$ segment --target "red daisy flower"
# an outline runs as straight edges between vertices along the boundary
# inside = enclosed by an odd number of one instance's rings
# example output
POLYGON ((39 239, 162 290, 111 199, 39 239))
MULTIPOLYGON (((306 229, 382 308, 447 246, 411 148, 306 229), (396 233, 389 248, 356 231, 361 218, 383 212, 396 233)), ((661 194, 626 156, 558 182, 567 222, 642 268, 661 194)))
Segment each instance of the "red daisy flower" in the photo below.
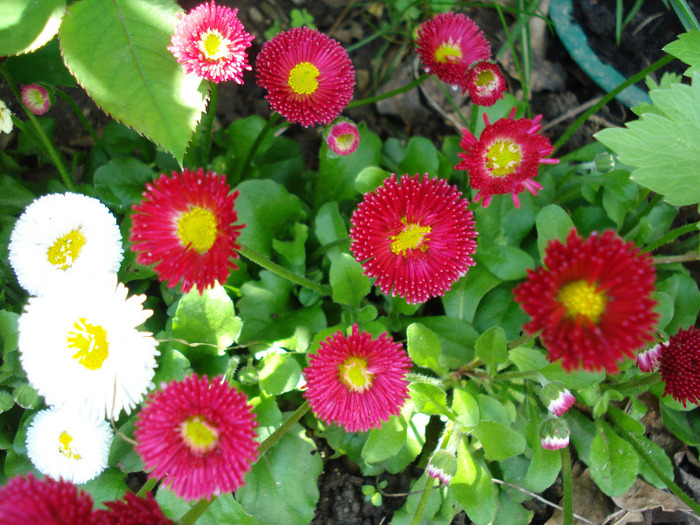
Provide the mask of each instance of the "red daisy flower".
POLYGON ((367 193, 351 217, 351 250, 356 260, 362 263, 365 275, 377 278, 376 283, 384 294, 399 295, 412 304, 424 302, 435 296, 440 296, 475 263, 471 257, 476 248, 473 213, 467 209, 469 203, 454 186, 449 186, 445 180, 434 178, 403 175, 399 184, 393 173, 377 190, 367 193))
POLYGON ((502 98, 506 90, 506 81, 499 67, 494 61, 482 60, 473 65, 469 70, 467 74, 467 85, 463 90, 463 94, 468 91, 471 99, 474 104, 490 107, 494 105, 496 101, 502 98))
POLYGON ((130 238, 139 263, 146 265, 157 263, 154 268, 161 280, 167 281, 169 287, 174 287, 181 279, 183 294, 195 286, 201 292, 216 282, 224 283, 232 270, 238 269, 231 259, 238 257, 236 240, 244 225, 232 225, 238 218, 234 205, 239 192, 230 193, 231 189, 224 177, 210 172, 205 173, 201 167, 197 172, 186 169, 181 173, 175 172, 170 176, 163 174, 152 183, 147 183, 143 203, 133 206, 133 225, 130 238))
POLYGON ((493 124, 489 122, 488 116, 484 114, 486 125, 478 141, 470 131, 465 130, 459 146, 466 151, 458 154, 462 160, 454 169, 468 170, 470 187, 479 190, 474 200, 478 201, 483 198, 482 203, 484 207, 488 206, 493 195, 511 193, 515 206, 519 207, 518 194, 526 189, 534 195, 542 186, 532 179, 538 175, 539 164, 557 164, 559 160, 543 158, 555 151, 548 138, 539 135, 541 115, 532 120, 525 118, 514 120, 515 107, 509 117, 500 119, 493 124))
POLYGON ((136 450, 143 460, 146 470, 152 470, 150 477, 163 478, 177 496, 191 500, 233 491, 243 485, 243 476, 251 469, 251 465, 258 457, 258 444, 254 439, 257 422, 245 395, 232 387, 219 376, 210 382, 206 376, 192 375, 182 381, 173 381, 161 391, 151 395, 138 417, 135 426, 136 450))
POLYGON ((385 333, 375 340, 368 332, 360 333, 357 325, 353 325, 351 334, 348 338, 340 331, 321 342, 319 350, 309 358, 310 366, 303 371, 306 382, 304 396, 309 402, 313 412, 326 423, 335 423, 345 428, 346 432, 366 431, 372 428, 377 428, 392 415, 398 415, 408 395, 406 375, 411 365, 411 361, 402 346, 394 341, 385 333))
POLYGON ((441 80, 449 84, 466 88, 467 71, 474 62, 491 58, 490 46, 477 24, 464 14, 449 12, 438 14, 419 26, 416 42, 417 50, 427 72, 435 75, 441 80))
POLYGON ((11 479, 6 486, 0 489, 0 522, 4 525, 27 525, 31 524, 52 525, 99 525, 103 523, 93 510, 93 500, 91 495, 79 489, 68 481, 49 478, 37 479, 30 473, 22 477, 18 476, 11 479))
POLYGON ((685 330, 681 330, 666 343, 661 343, 659 362, 659 366, 662 378, 665 383, 665 394, 671 396, 685 407, 687 402, 700 404, 700 331, 692 326, 685 330))
POLYGON ((141 498, 130 492, 127 492, 123 501, 121 500, 106 502, 103 504, 109 509, 108 511, 98 510, 97 513, 104 521, 104 525, 174 525, 174 522, 165 516, 150 491, 146 494, 146 498, 141 498))
POLYGON ((264 44, 256 60, 256 73, 259 85, 268 91, 266 98, 274 110, 287 118, 289 122, 298 123, 306 127, 316 124, 329 124, 336 118, 352 99, 355 80, 352 63, 345 49, 335 40, 320 32, 304 27, 299 27, 280 33, 264 44))
POLYGON ((530 334, 542 331, 540 337, 551 362, 561 358, 564 369, 568 371, 580 367, 587 370, 598 370, 602 368, 611 373, 619 371, 616 362, 625 357, 633 357, 636 350, 652 338, 652 330, 659 316, 653 310, 656 303, 651 297, 654 290, 655 272, 652 261, 630 242, 624 242, 612 229, 601 234, 593 233, 585 242, 573 229, 569 234, 565 245, 558 240, 550 241, 546 248, 543 268, 528 271, 527 280, 514 289, 515 299, 532 319, 524 328, 530 334))
POLYGON ((246 31, 237 16, 238 9, 231 9, 225 6, 217 6, 213 0, 209 3, 197 6, 186 15, 178 14, 178 22, 168 50, 172 52, 188 74, 192 73, 216 83, 233 79, 238 84, 243 84, 242 75, 244 70, 252 70, 247 60, 246 51, 254 37, 246 31))

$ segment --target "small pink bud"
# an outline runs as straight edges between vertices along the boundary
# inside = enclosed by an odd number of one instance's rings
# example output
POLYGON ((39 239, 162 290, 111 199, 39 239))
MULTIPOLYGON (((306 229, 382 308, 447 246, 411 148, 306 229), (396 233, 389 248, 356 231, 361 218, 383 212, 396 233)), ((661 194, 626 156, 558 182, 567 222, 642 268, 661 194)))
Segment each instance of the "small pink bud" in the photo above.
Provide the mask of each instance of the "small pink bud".
POLYGON ((573 405, 575 401, 574 395, 560 383, 556 382, 552 382, 547 384, 540 392, 540 397, 550 413, 555 416, 561 416, 569 410, 573 405))
POLYGON ((22 102, 34 115, 41 115, 45 113, 50 109, 52 102, 51 97, 46 88, 37 84, 30 84, 21 87, 21 94, 22 102))
POLYGON ((638 354, 636 362, 639 369, 643 372, 653 372, 658 368, 659 364, 662 346, 661 344, 658 344, 638 354))
POLYGON ((542 448, 550 450, 559 450, 569 445, 570 431, 564 419, 558 418, 549 418, 543 422, 540 428, 540 436, 542 448))
POLYGON ((359 132, 357 127, 353 122, 342 120, 344 121, 337 121, 327 128, 326 142, 330 150, 339 155, 346 156, 356 151, 359 144, 360 138, 359 132))

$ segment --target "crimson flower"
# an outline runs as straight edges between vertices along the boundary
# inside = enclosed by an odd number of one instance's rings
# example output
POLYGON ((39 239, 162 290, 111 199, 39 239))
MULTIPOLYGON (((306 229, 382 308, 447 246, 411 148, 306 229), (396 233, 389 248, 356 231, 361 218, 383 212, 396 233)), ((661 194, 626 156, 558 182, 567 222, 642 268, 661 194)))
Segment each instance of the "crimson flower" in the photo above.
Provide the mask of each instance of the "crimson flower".
POLYGON ((104 525, 174 525, 174 522, 165 516, 151 493, 147 491, 146 498, 141 498, 130 492, 127 492, 123 500, 104 502, 104 504, 109 510, 98 510, 97 513, 104 521, 104 525))
POLYGON ((449 84, 466 88, 467 84, 467 73, 470 67, 474 62, 491 58, 490 46, 478 25, 465 15, 460 13, 449 12, 437 14, 419 26, 416 42, 417 51, 427 72, 435 75, 441 80, 449 84))
POLYGON ((219 376, 211 381, 205 376, 192 375, 182 381, 172 381, 162 391, 152 394, 137 418, 134 435, 138 443, 135 449, 144 461, 145 468, 152 471, 150 477, 163 478, 177 496, 190 500, 198 499, 233 491, 243 485, 243 477, 251 468, 258 455, 254 429, 257 422, 245 395, 231 386, 219 376))
POLYGON ((467 74, 467 83, 462 93, 468 91, 472 102, 481 106, 489 107, 494 105, 503 95, 506 90, 506 81, 499 67, 495 62, 487 60, 481 60, 473 65, 469 70, 467 74))
POLYGON ((654 290, 655 271, 650 257, 642 253, 630 242, 625 242, 611 229, 602 234, 594 233, 585 241, 572 229, 565 244, 556 239, 549 242, 545 250, 544 267, 528 271, 527 280, 514 289, 515 299, 532 319, 524 327, 527 333, 532 334, 541 331, 540 339, 547 350, 550 362, 561 358, 564 369, 568 371, 580 367, 587 370, 604 369, 610 373, 618 372, 617 361, 625 357, 634 357, 634 352, 646 342, 652 340, 652 331, 659 315, 654 312, 655 301, 651 297, 654 290))
POLYGON ((474 263, 471 256, 476 249, 473 213, 467 209, 469 203, 456 188, 437 178, 403 175, 399 183, 393 173, 377 190, 367 193, 351 217, 351 251, 358 262, 362 263, 365 275, 377 278, 376 283, 384 294, 399 295, 412 304, 425 302, 431 297, 443 295, 474 263))
POLYGON ((659 366, 662 378, 665 383, 665 394, 671 396, 685 407, 687 402, 700 404, 700 331, 692 326, 687 329, 681 330, 667 342, 660 345, 659 366))
POLYGON ((316 124, 329 124, 336 118, 352 99, 355 80, 352 63, 346 51, 340 43, 324 34, 306 27, 300 27, 282 32, 263 44, 262 48, 256 59, 256 73, 259 85, 268 91, 266 98, 274 111, 286 117, 289 122, 298 123, 306 127, 316 124))
POLYGON ((254 37, 246 31, 237 16, 238 9, 231 9, 225 6, 217 6, 213 0, 196 7, 186 15, 178 15, 178 22, 168 50, 172 52, 187 73, 193 73, 212 82, 218 83, 232 79, 239 84, 243 84, 242 75, 244 70, 252 70, 247 60, 246 51, 254 37))
POLYGON ((548 138, 536 134, 540 129, 541 114, 532 120, 526 118, 514 119, 515 107, 508 118, 502 118, 492 124, 484 113, 486 125, 478 140, 469 130, 464 130, 460 146, 466 152, 457 154, 463 160, 455 166, 456 169, 468 170, 470 187, 479 190, 474 200, 483 199, 482 203, 484 207, 488 206, 493 195, 511 193, 515 207, 519 207, 519 200, 517 195, 526 189, 534 195, 542 186, 533 180, 538 174, 539 164, 558 164, 558 159, 543 158, 555 151, 548 138))
POLYGON ((368 332, 360 332, 358 326, 353 324, 351 335, 347 337, 340 331, 321 342, 319 350, 309 358, 310 365, 302 372, 307 382, 304 396, 308 401, 313 412, 324 422, 338 424, 348 432, 365 431, 378 427, 392 415, 398 414, 408 396, 406 375, 411 365, 411 361, 402 346, 394 341, 385 333, 375 340, 368 332))
POLYGON ((232 192, 224 177, 210 172, 205 173, 202 168, 195 172, 186 168, 182 173, 174 172, 169 176, 163 174, 152 183, 147 183, 143 203, 133 206, 133 225, 130 238, 139 263, 146 265, 155 264, 154 269, 161 280, 166 281, 169 287, 175 287, 180 280, 184 294, 196 285, 200 293, 217 281, 224 283, 232 270, 238 269, 231 259, 238 258, 236 239, 244 225, 232 225, 238 218, 234 205, 238 192, 232 192))

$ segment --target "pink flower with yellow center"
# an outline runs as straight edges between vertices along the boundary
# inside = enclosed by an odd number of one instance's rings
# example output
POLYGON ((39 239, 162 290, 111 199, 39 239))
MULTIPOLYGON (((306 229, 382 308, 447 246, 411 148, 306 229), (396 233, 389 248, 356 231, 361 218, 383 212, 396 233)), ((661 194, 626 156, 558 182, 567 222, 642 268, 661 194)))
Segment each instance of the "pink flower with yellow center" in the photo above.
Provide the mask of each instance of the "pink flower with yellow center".
POLYGON ((659 360, 659 367, 662 378, 665 383, 665 394, 671 396, 685 407, 687 402, 700 404, 700 331, 692 326, 685 330, 681 330, 667 342, 660 345, 659 360))
POLYGON ((224 177, 211 172, 205 173, 202 168, 195 172, 186 168, 182 173, 174 172, 169 176, 163 174, 152 183, 146 184, 143 203, 133 206, 133 223, 130 238, 139 263, 146 265, 155 264, 154 269, 162 281, 167 281, 168 287, 175 287, 180 280, 183 294, 195 286, 201 293, 216 282, 225 283, 232 269, 238 269, 232 260, 238 257, 237 249, 241 247, 236 242, 244 225, 234 225, 238 218, 234 205, 238 192, 232 192, 224 177))
POLYGON ((488 206, 493 195, 511 193, 515 207, 519 207, 518 194, 526 189, 534 195, 542 186, 533 180, 538 174, 539 164, 557 164, 559 160, 544 158, 555 150, 548 139, 536 133, 540 130, 541 115, 532 120, 526 118, 514 119, 515 107, 509 117, 500 119, 493 124, 489 122, 488 116, 484 114, 486 125, 478 140, 470 131, 464 130, 460 146, 466 152, 457 154, 463 159, 454 169, 469 170, 469 185, 478 191, 474 201, 482 200, 483 207, 488 206))
POLYGON ((353 123, 348 121, 341 121, 330 126, 330 129, 327 131, 326 142, 329 149, 338 155, 346 156, 356 151, 359 144, 360 136, 357 126, 353 123))
POLYGON ((358 325, 353 325, 351 335, 346 337, 340 330, 321 342, 319 350, 309 358, 310 365, 303 372, 306 382, 304 395, 317 417, 328 424, 335 423, 343 427, 347 432, 366 431, 372 428, 377 428, 392 415, 398 415, 408 395, 406 375, 411 366, 411 361, 402 346, 391 339, 386 333, 375 339, 368 333, 359 331, 358 325))
POLYGON ((456 188, 437 178, 403 175, 399 182, 393 173, 377 190, 367 193, 351 217, 351 250, 356 260, 362 264, 365 276, 376 277, 376 284, 384 294, 399 295, 412 304, 425 302, 432 297, 443 295, 474 263, 472 256, 476 248, 473 214, 468 208, 468 202, 456 188))
POLYGON ((473 103, 483 106, 489 107, 495 104, 495 102, 502 98, 506 90, 506 82, 504 77, 498 66, 494 61, 482 60, 473 65, 468 71, 466 87, 463 89, 463 93, 468 92, 473 103))
POLYGON ((30 84, 21 87, 21 94, 22 102, 34 115, 41 115, 45 113, 50 109, 52 101, 50 96, 46 88, 37 84, 30 84))
POLYGON ((558 240, 551 240, 546 247, 543 267, 528 271, 527 280, 514 289, 515 299, 532 319, 524 326, 526 333, 533 334, 541 331, 540 338, 551 362, 562 358, 562 365, 566 371, 578 368, 589 370, 604 369, 611 374, 618 371, 617 362, 625 357, 634 357, 634 352, 652 338, 652 332, 658 317, 654 309, 656 303, 652 298, 655 280, 655 272, 652 261, 630 242, 624 242, 613 230, 606 231, 602 234, 594 233, 585 241, 572 229, 564 245, 558 240))
POLYGON ((232 80, 239 84, 243 83, 243 71, 252 69, 247 60, 246 51, 254 37, 246 31, 237 16, 238 9, 231 9, 225 6, 217 6, 213 0, 196 7, 186 15, 179 15, 174 35, 171 40, 172 46, 168 47, 187 73, 192 73, 216 83, 232 80))
POLYGON ((477 24, 464 14, 449 12, 438 14, 425 22, 419 27, 416 42, 417 50, 427 72, 435 75, 441 80, 449 84, 466 88, 467 84, 467 73, 470 67, 474 62, 491 58, 490 46, 477 24))
POLYGON ((264 44, 256 60, 256 73, 259 85, 268 91, 266 97, 272 109, 285 117, 292 123, 298 123, 306 127, 316 124, 329 124, 336 119, 352 98, 355 82, 354 69, 346 50, 335 40, 320 32, 304 27, 283 31, 264 44))
POLYGON ((235 490, 243 484, 243 477, 258 458, 258 444, 255 440, 257 422, 245 395, 231 386, 221 376, 209 381, 206 376, 192 375, 182 381, 173 381, 161 391, 151 395, 137 418, 134 435, 138 443, 135 447, 151 477, 162 478, 175 494, 188 500, 206 498, 235 490))

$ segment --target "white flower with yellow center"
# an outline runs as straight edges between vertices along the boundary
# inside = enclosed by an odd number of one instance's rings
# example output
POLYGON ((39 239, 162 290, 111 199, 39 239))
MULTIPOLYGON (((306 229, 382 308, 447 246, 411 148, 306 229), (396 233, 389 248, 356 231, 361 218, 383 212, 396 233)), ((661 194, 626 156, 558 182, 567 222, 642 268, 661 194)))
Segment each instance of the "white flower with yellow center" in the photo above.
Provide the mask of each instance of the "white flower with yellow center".
POLYGON ((75 484, 82 484, 98 476, 107 466, 109 450, 113 439, 113 433, 108 422, 103 419, 89 418, 70 408, 51 408, 40 411, 35 415, 27 432, 26 440, 27 454, 32 463, 40 472, 57 480, 63 478, 75 484))
POLYGON ((13 127, 12 114, 4 102, 0 99, 0 132, 8 133, 8 134, 12 131, 13 127))
POLYGON ((127 288, 112 277, 77 280, 54 287, 46 295, 31 298, 19 320, 19 344, 20 360, 30 382, 50 406, 70 405, 83 409, 89 417, 118 419, 122 409, 127 414, 139 403, 147 390, 153 387, 152 380, 156 366, 157 344, 151 333, 136 330, 153 312, 143 309, 144 294, 127 298, 127 288))
POLYGON ((47 195, 34 200, 19 218, 12 232, 9 247, 9 259, 21 286, 34 296, 44 294, 52 286, 68 278, 114 273, 118 271, 123 257, 121 234, 115 218, 109 210, 99 200, 79 194, 66 193, 47 195))

